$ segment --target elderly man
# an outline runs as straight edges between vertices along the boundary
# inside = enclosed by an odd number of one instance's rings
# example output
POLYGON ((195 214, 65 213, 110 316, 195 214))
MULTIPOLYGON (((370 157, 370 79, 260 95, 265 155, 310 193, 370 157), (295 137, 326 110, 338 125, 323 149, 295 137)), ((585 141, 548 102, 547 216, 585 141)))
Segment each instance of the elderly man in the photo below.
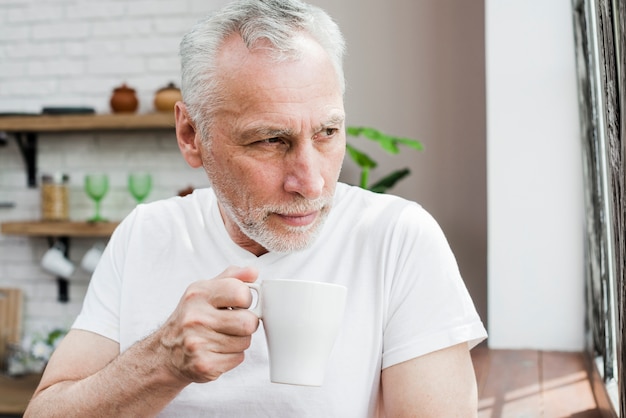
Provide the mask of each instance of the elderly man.
POLYGON ((468 348, 487 336, 461 279, 454 257, 437 223, 416 203, 337 183, 345 151, 342 60, 344 43, 337 25, 321 10, 294 0, 244 0, 230 4, 194 27, 181 42, 183 101, 176 104, 176 134, 181 153, 191 167, 204 167, 212 186, 187 196, 138 206, 116 230, 94 275, 80 316, 52 358, 26 416, 92 416, 367 417, 468 417, 476 415, 476 385, 468 348), (265 335, 256 331, 260 320, 248 309, 252 298, 246 282, 261 282, 266 278, 306 279, 345 285, 348 289, 345 316, 321 388, 270 383, 265 335))

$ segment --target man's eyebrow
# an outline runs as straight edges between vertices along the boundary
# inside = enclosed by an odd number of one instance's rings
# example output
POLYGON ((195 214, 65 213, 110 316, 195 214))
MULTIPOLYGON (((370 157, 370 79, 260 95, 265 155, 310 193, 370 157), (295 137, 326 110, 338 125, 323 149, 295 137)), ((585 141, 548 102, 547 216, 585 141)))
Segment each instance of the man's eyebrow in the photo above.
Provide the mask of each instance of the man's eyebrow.
MULTIPOLYGON (((241 134, 241 138, 245 139, 268 138, 278 137, 279 138, 287 138, 295 135, 294 130, 287 128, 277 128, 270 126, 266 126, 260 125, 246 130, 241 134)), ((344 122, 345 118, 345 114, 338 114, 330 116, 330 118, 316 127, 315 132, 321 131, 330 127, 335 126, 344 122)))
POLYGON ((266 126, 259 126, 247 130, 243 132, 241 136, 245 139, 266 138, 271 138, 276 137, 283 138, 291 136, 294 132, 290 129, 274 128, 266 126))
POLYGON ((323 123, 318 127, 318 131, 322 130, 326 128, 340 124, 342 124, 345 120, 345 115, 343 114, 336 114, 332 116, 327 120, 327 121, 323 123))

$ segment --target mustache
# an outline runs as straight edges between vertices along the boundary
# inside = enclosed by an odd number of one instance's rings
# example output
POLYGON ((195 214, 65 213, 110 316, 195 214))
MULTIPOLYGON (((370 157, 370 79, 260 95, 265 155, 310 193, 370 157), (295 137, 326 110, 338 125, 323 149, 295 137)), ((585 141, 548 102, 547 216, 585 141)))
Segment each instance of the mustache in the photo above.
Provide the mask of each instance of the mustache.
POLYGON ((280 204, 274 204, 264 205, 261 209, 269 215, 271 213, 276 213, 287 216, 299 215, 311 212, 320 211, 326 207, 331 206, 333 200, 332 196, 321 196, 321 197, 311 200, 301 197, 296 197, 292 202, 280 204))

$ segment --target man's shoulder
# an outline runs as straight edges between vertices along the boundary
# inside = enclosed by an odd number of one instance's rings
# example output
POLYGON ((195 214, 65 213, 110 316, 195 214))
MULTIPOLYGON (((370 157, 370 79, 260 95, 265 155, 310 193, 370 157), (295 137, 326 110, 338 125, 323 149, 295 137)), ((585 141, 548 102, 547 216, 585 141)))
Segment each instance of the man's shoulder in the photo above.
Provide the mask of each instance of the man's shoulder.
POLYGON ((207 219, 211 219, 210 212, 214 204, 215 195, 211 189, 208 188, 204 189, 197 189, 185 196, 175 196, 139 205, 126 217, 122 223, 126 229, 132 230, 136 233, 140 229, 145 228, 153 230, 157 229, 163 232, 171 230, 181 230, 190 226, 190 224, 205 223, 207 219))
POLYGON ((192 192, 184 196, 174 196, 145 204, 138 207, 147 214, 155 214, 180 211, 184 212, 191 211, 195 211, 208 208, 215 198, 214 191, 210 188, 203 188, 201 189, 196 189, 192 192))
POLYGON ((351 208, 358 211, 362 211, 370 209, 375 210, 380 210, 384 208, 388 210, 402 210, 408 207, 418 208, 421 209, 421 206, 415 202, 393 194, 388 194, 376 193, 356 186, 352 186, 344 183, 338 183, 335 194, 335 207, 345 210, 351 208))
POLYGON ((353 231, 357 228, 363 228, 371 232, 378 231, 385 234, 391 231, 401 231, 405 235, 416 235, 427 231, 438 234, 439 224, 427 209, 418 203, 396 195, 375 193, 358 187, 344 184, 339 184, 337 188, 331 220, 331 228, 337 228, 341 225, 347 226, 353 231))

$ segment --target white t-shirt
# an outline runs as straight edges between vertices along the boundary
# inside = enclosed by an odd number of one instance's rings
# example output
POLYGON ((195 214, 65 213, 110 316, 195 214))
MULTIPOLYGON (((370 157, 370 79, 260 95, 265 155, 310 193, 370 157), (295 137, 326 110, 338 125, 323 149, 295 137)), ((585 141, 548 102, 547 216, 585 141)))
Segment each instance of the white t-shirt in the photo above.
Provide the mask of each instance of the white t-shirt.
POLYGON ((323 387, 308 387, 270 383, 266 343, 262 325, 254 335, 243 363, 213 382, 189 385, 160 415, 170 417, 368 417, 377 415, 380 399, 380 377, 382 369, 433 351, 466 341, 472 346, 487 336, 459 273, 455 259, 440 228, 434 219, 419 205, 394 196, 377 194, 338 183, 333 208, 319 237, 309 249, 289 254, 270 253, 257 257, 236 245, 230 238, 221 219, 214 193, 211 189, 196 190, 193 194, 139 206, 117 228, 92 278, 82 311, 73 327, 94 332, 119 342, 122 351, 159 328, 174 309, 187 286, 196 280, 213 278, 231 265, 258 267, 260 283, 264 278, 319 281, 345 285, 348 289, 344 318, 327 369, 323 387))

